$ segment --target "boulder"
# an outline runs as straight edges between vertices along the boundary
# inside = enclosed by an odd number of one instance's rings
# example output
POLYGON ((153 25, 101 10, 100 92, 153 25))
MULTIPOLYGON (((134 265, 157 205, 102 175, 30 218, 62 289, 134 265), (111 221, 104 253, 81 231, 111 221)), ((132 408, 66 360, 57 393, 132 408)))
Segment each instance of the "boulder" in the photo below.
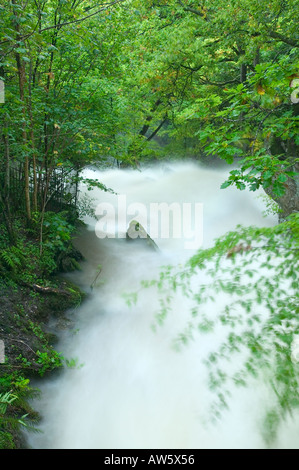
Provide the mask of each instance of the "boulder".
POLYGON ((155 251, 159 251, 159 249, 157 245, 154 241, 148 234, 140 222, 136 221, 137 220, 132 220, 130 223, 126 233, 126 237, 127 241, 137 241, 145 243, 148 247, 155 250, 155 251))

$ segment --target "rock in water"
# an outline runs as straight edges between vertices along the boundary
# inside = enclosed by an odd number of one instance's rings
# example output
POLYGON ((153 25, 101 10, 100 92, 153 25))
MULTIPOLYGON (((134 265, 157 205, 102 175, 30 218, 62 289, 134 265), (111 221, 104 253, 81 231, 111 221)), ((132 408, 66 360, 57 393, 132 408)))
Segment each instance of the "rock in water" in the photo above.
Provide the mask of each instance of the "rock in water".
POLYGON ((135 240, 141 241, 145 243, 151 248, 157 251, 159 251, 159 249, 157 245, 148 234, 142 225, 138 221, 134 220, 133 219, 130 223, 126 233, 126 239, 129 241, 135 240))

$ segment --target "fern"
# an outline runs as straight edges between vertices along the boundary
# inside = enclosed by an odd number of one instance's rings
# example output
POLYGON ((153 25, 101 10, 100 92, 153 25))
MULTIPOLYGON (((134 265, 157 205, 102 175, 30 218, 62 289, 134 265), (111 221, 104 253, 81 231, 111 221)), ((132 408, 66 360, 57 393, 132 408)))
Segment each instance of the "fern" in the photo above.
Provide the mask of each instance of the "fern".
POLYGON ((25 427, 28 431, 35 432, 39 432, 35 425, 39 418, 37 414, 32 409, 26 400, 31 396, 34 391, 26 386, 22 386, 20 390, 15 393, 11 391, 5 392, 0 394, 0 449, 13 449, 16 447, 15 442, 15 436, 19 433, 20 429, 25 427), (20 410, 26 413, 20 416, 20 410))
POLYGON ((8 269, 12 271, 16 271, 17 269, 22 267, 25 259, 20 247, 16 246, 12 246, 7 249, 3 250, 0 251, 0 259, 4 264, 4 266, 8 269))
POLYGON ((1 415, 3 415, 6 413, 7 409, 7 407, 15 401, 17 397, 10 392, 8 392, 0 394, 0 424, 1 422, 1 415))

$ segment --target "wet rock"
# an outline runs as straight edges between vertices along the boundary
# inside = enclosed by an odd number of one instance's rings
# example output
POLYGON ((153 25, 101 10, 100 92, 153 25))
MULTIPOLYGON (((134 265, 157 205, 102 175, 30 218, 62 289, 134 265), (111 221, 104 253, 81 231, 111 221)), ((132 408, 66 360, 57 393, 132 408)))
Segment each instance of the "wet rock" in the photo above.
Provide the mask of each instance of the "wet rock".
POLYGON ((154 241, 148 234, 144 228, 141 223, 133 219, 130 223, 126 233, 126 237, 127 241, 130 241, 141 242, 145 244, 150 248, 156 251, 160 251, 157 245, 154 241))
POLYGON ((66 251, 62 252, 59 254, 56 262, 59 270, 61 272, 69 272, 82 269, 80 267, 80 266, 79 262, 84 260, 82 259, 84 259, 82 255, 74 246, 70 245, 70 246, 66 251))

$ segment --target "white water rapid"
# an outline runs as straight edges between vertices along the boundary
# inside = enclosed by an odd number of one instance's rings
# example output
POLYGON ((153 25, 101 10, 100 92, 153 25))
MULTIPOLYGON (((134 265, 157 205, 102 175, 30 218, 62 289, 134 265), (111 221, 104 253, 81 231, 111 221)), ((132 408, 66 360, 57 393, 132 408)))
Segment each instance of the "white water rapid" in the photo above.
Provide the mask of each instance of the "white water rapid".
MULTIPOLYGON (((145 244, 127 241, 123 238, 98 238, 95 233, 96 220, 86 216, 87 229, 82 231, 76 242, 86 260, 82 265, 82 271, 71 274, 69 278, 87 292, 88 296, 79 308, 66 314, 73 323, 73 328, 60 331, 60 344, 56 348, 69 358, 77 358, 82 367, 65 369, 62 373, 38 384, 43 396, 32 405, 42 414, 41 433, 28 435, 28 445, 34 449, 173 449, 266 448, 260 433, 262 413, 270 399, 266 384, 255 382, 247 388, 232 390, 231 406, 216 425, 210 424, 208 412, 211 395, 208 387, 206 366, 202 362, 206 352, 218 344, 222 329, 208 335, 199 336, 178 352, 172 348, 172 341, 188 322, 190 312, 187 300, 179 294, 175 302, 175 308, 169 313, 164 325, 153 331, 151 327, 159 305, 154 289, 139 290, 141 280, 156 278, 162 265, 184 263, 197 249, 186 249, 186 238, 154 238, 161 252, 150 250, 145 244), (123 294, 140 290, 137 304, 128 307, 123 294), (99 264, 102 268, 93 288, 89 288, 95 280, 99 264)), ((215 238, 235 228, 237 224, 264 226, 272 226, 277 222, 274 216, 263 217, 264 201, 257 194, 230 188, 221 191, 220 186, 226 177, 228 170, 203 168, 191 162, 159 165, 141 171, 127 170, 85 171, 86 176, 96 178, 118 194, 111 194, 95 189, 89 192, 82 186, 82 195, 86 193, 92 197, 94 206, 106 202, 119 210, 119 195, 127 205, 138 203, 147 208, 154 202, 177 203, 194 208, 196 203, 203 203, 202 231, 204 248, 211 246, 215 238)), ((296 446, 295 423, 287 423, 280 431, 276 446, 283 447, 296 446)), ((119 233, 124 233, 126 227, 119 225, 119 233)), ((151 225, 146 228, 151 235, 151 225)), ((217 300, 213 308, 217 309, 217 300)))

